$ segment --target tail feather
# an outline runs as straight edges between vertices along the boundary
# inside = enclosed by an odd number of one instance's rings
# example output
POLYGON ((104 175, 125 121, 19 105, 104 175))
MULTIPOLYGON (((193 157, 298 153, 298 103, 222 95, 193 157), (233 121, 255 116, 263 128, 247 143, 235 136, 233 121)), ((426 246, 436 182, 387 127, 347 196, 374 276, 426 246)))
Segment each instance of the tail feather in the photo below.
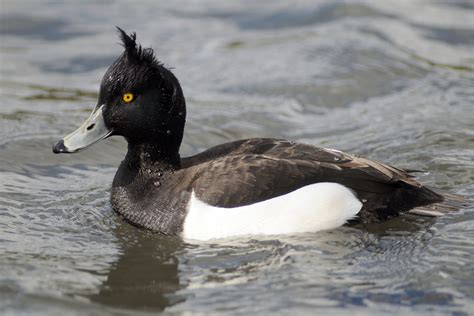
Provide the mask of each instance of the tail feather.
POLYGON ((461 195, 449 193, 441 190, 435 189, 430 189, 444 198, 442 201, 427 205, 421 206, 412 209, 407 213, 425 216, 434 217, 442 216, 448 213, 458 211, 463 208, 469 204, 465 197, 461 195))

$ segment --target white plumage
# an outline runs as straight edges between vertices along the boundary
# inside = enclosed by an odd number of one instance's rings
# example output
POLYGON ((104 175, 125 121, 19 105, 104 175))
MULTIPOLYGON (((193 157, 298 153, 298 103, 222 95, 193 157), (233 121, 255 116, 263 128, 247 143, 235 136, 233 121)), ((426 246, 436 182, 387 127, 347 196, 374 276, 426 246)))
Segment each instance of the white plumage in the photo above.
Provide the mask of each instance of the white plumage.
POLYGON ((301 188, 284 195, 249 205, 231 208, 214 207, 199 200, 195 195, 193 190, 188 206, 188 213, 184 224, 183 237, 198 240, 206 240, 241 235, 269 235, 319 231, 338 227, 355 217, 362 207, 362 203, 358 200, 352 191, 340 184, 327 182, 312 184, 301 188))

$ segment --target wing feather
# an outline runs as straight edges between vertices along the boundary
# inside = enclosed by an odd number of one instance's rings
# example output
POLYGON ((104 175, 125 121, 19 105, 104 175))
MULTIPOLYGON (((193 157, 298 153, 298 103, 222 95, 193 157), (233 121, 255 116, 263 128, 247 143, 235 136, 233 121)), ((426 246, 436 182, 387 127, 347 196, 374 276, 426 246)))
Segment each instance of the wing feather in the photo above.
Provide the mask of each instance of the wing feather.
POLYGON ((361 200, 366 201, 360 215, 360 219, 365 222, 375 221, 397 215, 414 207, 438 200, 442 197, 429 190, 416 181, 412 175, 402 169, 387 165, 380 162, 330 149, 321 148, 310 145, 275 139, 247 139, 214 147, 198 155, 182 159, 183 168, 192 168, 197 175, 188 185, 188 190, 194 189, 199 199, 211 205, 222 207, 234 207, 251 204, 285 194, 307 185, 320 182, 333 182, 341 184, 353 190, 361 200))

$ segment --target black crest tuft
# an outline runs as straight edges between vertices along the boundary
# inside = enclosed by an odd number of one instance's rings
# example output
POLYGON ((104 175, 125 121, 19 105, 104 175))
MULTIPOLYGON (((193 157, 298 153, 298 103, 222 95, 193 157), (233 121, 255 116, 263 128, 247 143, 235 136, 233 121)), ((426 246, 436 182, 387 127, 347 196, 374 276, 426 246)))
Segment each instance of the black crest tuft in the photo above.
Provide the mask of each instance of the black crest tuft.
POLYGON ((147 63, 145 64, 160 66, 161 64, 154 55, 154 52, 152 48, 143 48, 138 44, 136 42, 136 33, 132 33, 129 35, 123 30, 117 26, 117 28, 122 44, 125 49, 124 53, 127 58, 130 62, 142 64, 140 63, 147 63))

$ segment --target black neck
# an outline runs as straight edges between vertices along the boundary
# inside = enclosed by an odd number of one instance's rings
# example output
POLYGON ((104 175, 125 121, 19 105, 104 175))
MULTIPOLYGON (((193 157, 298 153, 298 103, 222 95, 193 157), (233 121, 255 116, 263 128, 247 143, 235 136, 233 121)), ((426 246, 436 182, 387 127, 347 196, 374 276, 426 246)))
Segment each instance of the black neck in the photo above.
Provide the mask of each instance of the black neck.
POLYGON ((145 143, 133 144, 129 143, 128 147, 128 151, 125 159, 128 163, 137 165, 139 169, 143 170, 160 171, 165 172, 171 170, 176 170, 180 168, 180 156, 177 148, 165 149, 161 146, 155 144, 145 143))

